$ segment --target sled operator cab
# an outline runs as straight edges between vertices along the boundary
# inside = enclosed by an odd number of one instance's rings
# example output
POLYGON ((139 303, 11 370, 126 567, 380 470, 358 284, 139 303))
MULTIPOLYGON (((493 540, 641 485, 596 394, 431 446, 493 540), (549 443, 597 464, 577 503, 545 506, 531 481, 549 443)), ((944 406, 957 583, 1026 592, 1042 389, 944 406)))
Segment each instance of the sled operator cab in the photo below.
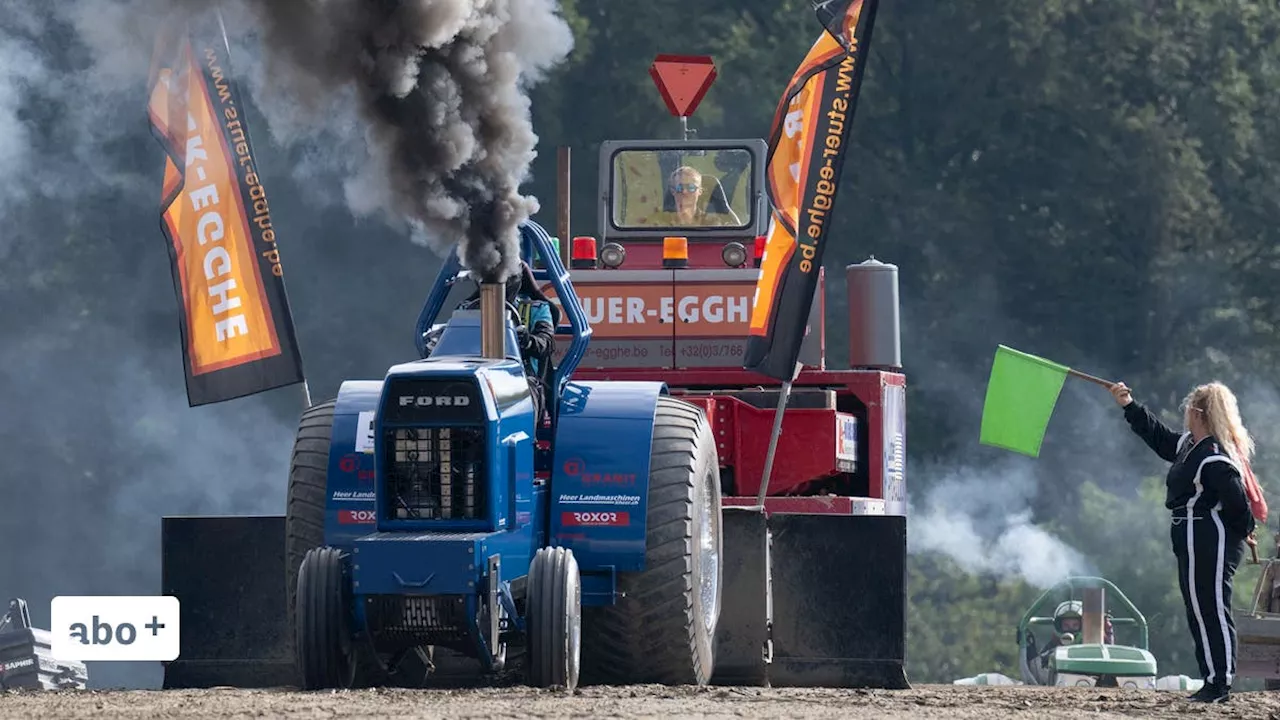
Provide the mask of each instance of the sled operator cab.
MULTIPOLYGON (((765 247, 770 213, 765 187, 766 143, 758 139, 700 140, 687 139, 608 141, 602 143, 599 161, 598 224, 595 235, 573 235, 568 254, 575 285, 595 333, 583 363, 586 368, 674 369, 695 367, 738 368, 743 362, 753 298, 765 247)), ((820 301, 811 315, 811 329, 801 361, 810 366, 822 367, 820 301)), ((567 324, 562 322, 559 354, 568 350, 567 324)))

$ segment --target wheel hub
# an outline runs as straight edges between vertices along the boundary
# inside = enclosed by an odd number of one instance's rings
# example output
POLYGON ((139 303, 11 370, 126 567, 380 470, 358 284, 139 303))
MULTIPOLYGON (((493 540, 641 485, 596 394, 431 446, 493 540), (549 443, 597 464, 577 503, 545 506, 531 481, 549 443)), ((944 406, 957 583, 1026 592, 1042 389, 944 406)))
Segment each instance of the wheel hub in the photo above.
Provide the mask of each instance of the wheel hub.
POLYGON ((703 609, 703 623, 708 632, 713 631, 718 615, 717 600, 719 596, 719 550, 715 543, 715 524, 719 519, 713 506, 714 489, 712 476, 709 472, 704 478, 704 486, 700 511, 701 517, 698 547, 701 581, 700 592, 703 609))

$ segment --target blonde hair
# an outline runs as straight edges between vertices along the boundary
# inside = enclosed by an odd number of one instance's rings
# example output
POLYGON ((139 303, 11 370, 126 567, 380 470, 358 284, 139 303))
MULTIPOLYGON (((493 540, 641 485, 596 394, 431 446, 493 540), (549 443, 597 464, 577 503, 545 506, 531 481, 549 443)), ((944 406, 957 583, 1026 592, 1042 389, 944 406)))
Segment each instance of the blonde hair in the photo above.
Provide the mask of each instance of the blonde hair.
POLYGON ((702 173, 693 167, 687 165, 678 167, 669 177, 670 184, 674 185, 683 177, 687 177, 691 183, 701 186, 702 177, 702 173))
POLYGON ((1252 459, 1255 449, 1254 441, 1242 421, 1236 397, 1228 387, 1217 381, 1195 387, 1184 399, 1184 406, 1201 414, 1208 432, 1219 441, 1229 456, 1239 464, 1247 464, 1252 459))

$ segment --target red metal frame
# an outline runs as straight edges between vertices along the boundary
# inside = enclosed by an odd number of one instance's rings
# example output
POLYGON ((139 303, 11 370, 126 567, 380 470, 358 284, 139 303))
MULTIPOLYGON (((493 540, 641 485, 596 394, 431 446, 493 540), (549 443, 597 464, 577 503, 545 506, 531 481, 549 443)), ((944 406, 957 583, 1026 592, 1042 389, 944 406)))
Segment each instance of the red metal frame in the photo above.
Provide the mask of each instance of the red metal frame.
MULTIPOLYGON (((733 487, 736 494, 755 496, 758 492, 767 456, 767 439, 771 432, 775 413, 773 409, 755 407, 729 395, 684 396, 685 401, 701 406, 707 414, 716 435, 721 467, 734 469, 733 487)), ((769 495, 784 495, 804 492, 816 483, 842 475, 836 460, 836 411, 831 409, 790 409, 785 413, 776 455, 787 460, 777 463, 770 478, 769 495)))
MULTIPOLYGON (((840 474, 834 466, 834 434, 837 409, 787 409, 770 482, 770 496, 766 501, 766 511, 830 514, 849 514, 856 496, 884 501, 884 420, 881 400, 885 386, 905 387, 905 374, 872 370, 802 371, 793 388, 819 387, 836 391, 837 399, 853 395, 866 409, 859 422, 865 426, 865 456, 868 486, 865 495, 801 497, 785 495, 810 490, 815 482, 840 474)), ((574 377, 585 380, 640 381, 666 381, 672 394, 705 408, 717 435, 721 467, 734 469, 734 494, 723 499, 726 505, 755 505, 774 416, 775 408, 756 408, 732 396, 733 391, 780 388, 780 384, 771 378, 740 369, 692 369, 675 371, 661 368, 605 368, 577 370, 574 377)))
MULTIPOLYGON (((808 515, 819 514, 836 515, 879 514, 884 512, 883 500, 877 499, 870 499, 846 496, 826 495, 822 496, 799 496, 765 497, 764 510, 767 516, 777 514, 801 514, 808 515)), ((726 496, 722 498, 722 506, 731 507, 751 507, 757 505, 755 497, 726 496)))

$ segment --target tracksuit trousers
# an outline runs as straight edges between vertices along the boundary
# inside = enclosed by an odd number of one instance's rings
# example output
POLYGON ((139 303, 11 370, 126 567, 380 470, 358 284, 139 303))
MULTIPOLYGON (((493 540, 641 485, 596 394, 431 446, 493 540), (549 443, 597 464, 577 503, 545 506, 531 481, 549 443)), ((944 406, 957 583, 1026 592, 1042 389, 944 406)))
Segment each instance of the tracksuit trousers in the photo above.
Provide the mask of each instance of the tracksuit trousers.
POLYGON ((1184 513, 1174 515, 1171 528, 1171 539, 1178 566, 1179 583, 1202 677, 1207 684, 1218 684, 1230 687, 1235 677, 1237 652, 1236 633, 1231 613, 1232 599, 1232 578, 1243 556, 1244 542, 1226 531, 1217 509, 1189 516, 1184 513))

